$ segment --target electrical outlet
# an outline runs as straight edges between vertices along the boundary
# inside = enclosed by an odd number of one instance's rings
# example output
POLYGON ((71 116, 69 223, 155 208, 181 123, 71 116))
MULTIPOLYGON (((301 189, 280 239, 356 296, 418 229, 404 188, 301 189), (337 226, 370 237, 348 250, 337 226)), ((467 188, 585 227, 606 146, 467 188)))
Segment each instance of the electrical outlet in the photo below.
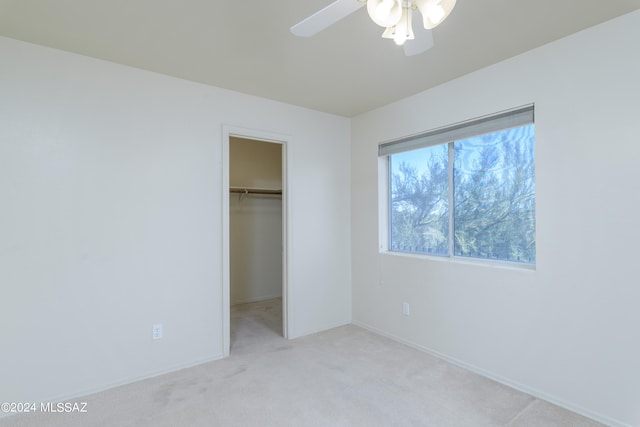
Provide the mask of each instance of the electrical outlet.
POLYGON ((152 338, 153 340, 157 340, 163 338, 163 328, 162 324, 154 324, 152 330, 152 338))
POLYGON ((403 302, 402 307, 402 314, 405 316, 409 316, 410 314, 410 308, 409 303, 405 302, 403 302))

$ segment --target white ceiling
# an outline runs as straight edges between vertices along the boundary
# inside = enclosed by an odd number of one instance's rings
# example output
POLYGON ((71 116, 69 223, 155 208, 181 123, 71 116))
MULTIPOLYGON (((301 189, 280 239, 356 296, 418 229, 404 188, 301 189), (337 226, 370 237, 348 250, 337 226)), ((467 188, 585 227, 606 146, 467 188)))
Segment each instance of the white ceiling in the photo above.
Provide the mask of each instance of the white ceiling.
POLYGON ((420 56, 405 57, 402 49, 389 40, 380 38, 382 29, 369 20, 365 7, 311 38, 294 37, 288 30, 292 25, 329 4, 332 0, 57 0, 0 0, 0 35, 60 49, 186 79, 349 117, 389 103, 607 20, 640 8, 640 0, 459 0, 450 17, 434 31, 435 47, 420 56))

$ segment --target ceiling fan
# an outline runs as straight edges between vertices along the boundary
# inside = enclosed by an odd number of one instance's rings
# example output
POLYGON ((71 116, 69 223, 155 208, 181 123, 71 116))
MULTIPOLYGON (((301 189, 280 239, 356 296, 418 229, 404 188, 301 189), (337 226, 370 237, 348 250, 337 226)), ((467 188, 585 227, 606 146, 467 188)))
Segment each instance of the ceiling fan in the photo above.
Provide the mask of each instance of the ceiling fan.
POLYGON ((447 18, 456 4, 456 0, 335 0, 334 2, 317 12, 291 27, 290 31, 296 36, 309 37, 325 29, 359 9, 366 4, 368 13, 374 23, 386 28, 381 37, 395 40, 396 45, 402 45, 407 56, 413 56, 424 52, 433 46, 433 37, 430 31, 447 18), (416 11, 420 12, 422 19, 417 15, 416 11))

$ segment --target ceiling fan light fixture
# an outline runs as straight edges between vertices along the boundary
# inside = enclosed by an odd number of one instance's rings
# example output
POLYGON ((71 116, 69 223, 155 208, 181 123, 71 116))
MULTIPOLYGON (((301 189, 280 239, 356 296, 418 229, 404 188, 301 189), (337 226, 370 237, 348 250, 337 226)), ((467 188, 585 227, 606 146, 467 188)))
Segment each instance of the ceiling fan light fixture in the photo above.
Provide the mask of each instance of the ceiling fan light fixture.
POLYGON ((376 24, 385 27, 390 27, 396 24, 401 19, 403 10, 402 3, 403 0, 367 0, 367 10, 370 17, 376 24))
POLYGON ((404 44, 406 40, 412 40, 415 38, 412 27, 412 7, 408 4, 404 4, 402 12, 402 16, 398 23, 395 25, 394 42, 399 46, 404 44))
POLYGON ((414 0, 423 17, 423 24, 425 29, 433 29, 446 19, 453 9, 456 3, 456 0, 414 0))
POLYGON ((445 12, 443 8, 438 4, 432 4, 431 6, 427 8, 427 12, 426 14, 428 19, 434 24, 439 24, 442 20, 444 18, 445 12))
POLYGON ((456 4, 456 0, 334 0, 331 4, 291 27, 290 31, 296 36, 309 37, 323 30, 329 26, 366 5, 369 16, 376 24, 385 28, 382 37, 394 40, 395 44, 403 46, 405 55, 410 56, 418 55, 433 47, 433 38, 431 29, 446 19, 456 4), (412 19, 415 19, 416 31, 414 35, 412 19), (408 40, 413 40, 409 43, 404 43, 408 40), (420 14, 413 14, 419 10, 420 14))

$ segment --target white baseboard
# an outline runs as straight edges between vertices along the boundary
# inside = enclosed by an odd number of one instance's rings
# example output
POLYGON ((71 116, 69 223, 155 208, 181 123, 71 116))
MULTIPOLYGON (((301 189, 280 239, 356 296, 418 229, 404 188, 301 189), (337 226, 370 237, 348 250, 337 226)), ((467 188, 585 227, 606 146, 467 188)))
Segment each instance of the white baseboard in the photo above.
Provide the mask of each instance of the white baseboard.
POLYGON ((313 334, 322 332, 339 327, 345 326, 351 324, 351 320, 342 321, 330 324, 325 327, 317 329, 309 329, 300 331, 294 335, 290 335, 288 339, 294 339, 299 338, 313 334))
MULTIPOLYGON (((72 401, 79 402, 85 397, 104 391, 121 386, 167 374, 196 366, 206 363, 222 359, 223 355, 221 353, 211 357, 182 364, 177 364, 162 370, 150 372, 137 376, 120 379, 114 382, 99 386, 94 388, 84 389, 73 393, 44 398, 36 399, 32 401, 38 405, 41 403, 49 403, 68 402, 72 401)), ((4 413, 0 412, 0 419, 15 415, 14 413, 4 413)))
POLYGON ((231 306, 235 305, 249 303, 262 301, 279 298, 282 298, 282 294, 277 294, 273 295, 270 295, 257 297, 249 298, 250 299, 235 300, 230 303, 231 306))
POLYGON ((611 427, 632 427, 630 425, 609 417, 587 409, 578 405, 567 402, 562 399, 539 390, 514 381, 484 369, 449 356, 429 348, 405 339, 360 321, 353 321, 353 324, 367 330, 424 352, 455 365, 485 377, 553 404, 597 421, 611 427))

